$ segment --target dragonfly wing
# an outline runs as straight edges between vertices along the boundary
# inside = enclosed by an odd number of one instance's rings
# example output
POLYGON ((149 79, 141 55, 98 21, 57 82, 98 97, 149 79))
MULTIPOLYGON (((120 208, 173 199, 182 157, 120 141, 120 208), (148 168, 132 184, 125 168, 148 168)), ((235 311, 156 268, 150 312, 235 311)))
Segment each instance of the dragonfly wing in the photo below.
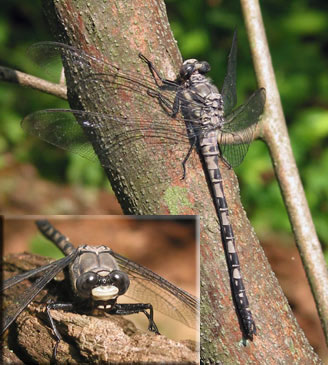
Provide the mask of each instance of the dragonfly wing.
MULTIPOLYGON (((106 95, 106 100, 115 100, 115 103, 111 103, 110 108, 110 114, 114 116, 124 116, 127 118, 144 118, 145 114, 145 110, 150 110, 152 120, 156 119, 166 121, 171 118, 174 107, 174 103, 181 105, 183 101, 175 89, 158 87, 154 82, 152 83, 147 79, 140 77, 138 79, 122 72, 118 74, 103 73, 90 76, 81 80, 75 85, 74 90, 80 95, 85 102, 86 107, 85 111, 95 112, 99 112, 99 105, 104 105, 103 95, 106 95)), ((193 108, 194 112, 200 114, 205 104, 195 101, 189 101, 189 105, 193 108)), ((177 118, 181 119, 181 115, 177 118)))
POLYGON ((237 103, 236 84, 236 75, 237 53, 237 31, 235 30, 232 43, 231 49, 228 58, 228 62, 226 75, 224 79, 223 85, 221 90, 221 94, 223 99, 224 111, 227 116, 230 113, 236 104, 237 103))
POLYGON ((41 267, 38 267, 29 271, 17 275, 6 280, 2 283, 1 291, 3 291, 25 280, 45 271, 46 271, 51 268, 54 264, 54 262, 50 263, 41 267))
POLYGON ((39 68, 54 82, 59 82, 62 77, 62 67, 68 64, 74 65, 74 72, 81 76, 85 76, 101 72, 106 72, 110 74, 115 74, 119 72, 119 68, 116 66, 106 61, 100 53, 97 57, 88 54, 82 50, 62 43, 52 42, 40 42, 32 45, 28 50, 28 55, 39 68))
MULTIPOLYGON (((122 72, 120 68, 107 60, 103 54, 91 55, 81 49, 76 48, 66 44, 55 42, 39 42, 29 47, 28 54, 35 64, 46 74, 51 77, 51 81, 58 82, 62 74, 62 67, 69 64, 74 68, 73 72, 77 75, 77 79, 83 80, 97 74, 109 75, 113 76, 114 75, 128 79, 132 82, 139 82, 140 77, 138 73, 128 72, 122 72)), ((154 85, 154 80, 150 77, 143 77, 143 81, 145 85, 150 86, 154 85)), ((138 59, 137 54, 135 59, 138 59)))
MULTIPOLYGON (((30 56, 39 67, 58 81, 61 69, 61 65, 69 65, 75 75, 75 79, 80 81, 71 84, 72 89, 84 98, 91 94, 92 100, 91 105, 96 105, 95 99, 99 90, 104 90, 111 91, 108 95, 108 100, 111 100, 111 92, 116 94, 118 93, 125 104, 139 95, 144 95, 143 103, 148 104, 152 101, 158 100, 158 96, 162 99, 170 112, 172 112, 173 103, 176 92, 175 88, 159 87, 152 76, 146 76, 139 73, 122 70, 117 66, 107 61, 104 55, 100 54, 96 56, 91 55, 81 50, 65 44, 53 42, 41 42, 33 45, 29 48, 28 52, 30 56)), ((199 108, 200 104, 194 103, 192 108, 199 108)), ((136 54, 136 60, 140 59, 136 54)), ((148 72, 148 67, 144 65, 148 72)))
POLYGON ((74 251, 73 253, 51 264, 49 268, 44 275, 37 279, 37 281, 21 295, 13 301, 12 305, 4 311, 2 318, 1 334, 7 329, 18 316, 27 306, 40 292, 55 276, 73 260, 74 260, 77 254, 77 251, 74 251))
POLYGON ((218 141, 223 155, 231 165, 233 167, 238 166, 243 160, 247 152, 250 143, 252 142, 255 129, 262 113, 263 113, 265 101, 265 89, 261 88, 254 92, 250 97, 247 102, 239 107, 229 115, 228 115, 224 124, 220 132, 219 139, 218 141))
POLYGON ((125 159, 134 166, 140 166, 140 161, 149 163, 149 171, 171 162, 170 156, 174 156, 178 164, 175 170, 168 177, 165 168, 161 170, 163 173, 154 184, 164 184, 168 180, 175 179, 179 180, 182 176, 182 169, 179 163, 183 161, 190 146, 190 141, 187 134, 184 120, 178 118, 172 119, 156 119, 116 117, 105 114, 75 110, 55 109, 50 109, 36 112, 26 117, 22 122, 22 126, 28 133, 38 137, 45 141, 59 147, 73 152, 93 162, 98 161, 106 168, 112 168, 114 163, 125 159), (137 155, 134 151, 139 151, 137 155))
POLYGON ((148 269, 129 260, 114 252, 113 255, 117 261, 120 267, 120 269, 128 274, 130 279, 130 286, 127 292, 126 296, 132 299, 145 303, 149 303, 153 305, 154 309, 170 317, 179 321, 192 328, 196 328, 197 324, 198 310, 198 300, 194 297, 148 269))
POLYGON ((29 134, 33 135, 53 145, 78 154, 85 158, 94 162, 98 161, 97 157, 93 150, 91 145, 86 135, 78 123, 76 118, 84 117, 86 125, 88 121, 87 114, 77 111, 62 109, 49 109, 35 112, 24 118, 21 124, 22 128, 29 134))

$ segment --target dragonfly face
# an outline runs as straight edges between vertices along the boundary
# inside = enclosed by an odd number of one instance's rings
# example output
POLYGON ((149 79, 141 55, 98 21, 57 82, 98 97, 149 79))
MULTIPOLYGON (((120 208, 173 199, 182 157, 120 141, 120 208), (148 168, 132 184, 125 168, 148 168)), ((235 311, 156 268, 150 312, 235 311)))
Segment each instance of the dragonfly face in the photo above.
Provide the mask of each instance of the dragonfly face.
POLYGON ((91 299, 94 306, 103 309, 109 309, 116 301, 118 296, 122 295, 128 290, 130 283, 128 275, 120 270, 115 260, 111 254, 111 250, 105 246, 93 246, 83 245, 78 248, 78 256, 70 266, 70 274, 72 286, 75 293, 78 297, 91 299))

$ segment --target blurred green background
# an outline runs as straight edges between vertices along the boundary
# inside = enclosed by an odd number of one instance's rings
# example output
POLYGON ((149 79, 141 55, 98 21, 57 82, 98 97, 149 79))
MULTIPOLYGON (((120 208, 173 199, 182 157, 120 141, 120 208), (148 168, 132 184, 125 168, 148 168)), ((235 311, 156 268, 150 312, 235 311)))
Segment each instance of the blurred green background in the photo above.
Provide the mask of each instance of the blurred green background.
MULTIPOLYGON (((279 88, 294 152, 319 237, 324 247, 328 247, 328 59, 328 2, 300 0, 293 2, 267 0, 261 2, 265 25, 279 88)), ((67 186, 84 186, 95 190, 102 189, 109 193, 108 183, 100 166, 66 152, 61 151, 33 138, 26 136, 20 126, 21 119, 31 112, 47 108, 65 107, 66 103, 54 97, 15 85, 2 82, 0 86, 0 176, 0 196, 4 204, 3 211, 7 212, 12 201, 3 197, 16 186, 7 179, 8 171, 14 163, 15 168, 21 164, 28 164, 37 168, 38 176, 44 180, 67 186)), ((168 14, 172 29, 184 58, 196 58, 208 60, 212 66, 211 77, 219 87, 222 83, 234 29, 238 28, 238 103, 244 102, 257 86, 239 1, 201 0, 166 0, 168 14)), ((248 154, 242 165, 236 171, 239 178, 242 198, 245 208, 258 235, 262 238, 275 234, 281 237, 290 236, 291 229, 266 147, 261 141, 256 141, 251 146, 248 154)), ((0 64, 33 74, 38 71, 26 54, 26 49, 35 42, 52 39, 42 14, 40 1, 3 1, 0 17, 0 64)))

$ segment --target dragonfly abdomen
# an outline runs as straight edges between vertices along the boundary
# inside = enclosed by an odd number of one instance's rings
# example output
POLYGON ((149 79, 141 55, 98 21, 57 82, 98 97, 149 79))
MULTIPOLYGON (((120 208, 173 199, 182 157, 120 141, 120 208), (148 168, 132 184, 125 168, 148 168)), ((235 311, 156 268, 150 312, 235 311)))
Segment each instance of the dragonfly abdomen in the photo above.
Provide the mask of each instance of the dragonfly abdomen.
POLYGON ((227 266, 228 266, 233 298, 235 303, 238 308, 238 311, 246 336, 251 339, 256 332, 255 324, 253 320, 240 271, 240 265, 235 245, 235 239, 232 227, 230 221, 227 202, 224 193, 221 174, 219 168, 218 162, 220 154, 219 147, 217 143, 217 139, 218 131, 211 131, 201 138, 200 143, 201 152, 203 156, 209 179, 210 179, 212 192, 217 213, 220 223, 222 240, 227 260, 227 266))
POLYGON ((72 253, 75 249, 75 248, 71 242, 69 241, 67 237, 63 235, 56 229, 46 220, 38 220, 37 219, 36 224, 43 235, 56 244, 57 247, 66 255, 68 255, 72 253))

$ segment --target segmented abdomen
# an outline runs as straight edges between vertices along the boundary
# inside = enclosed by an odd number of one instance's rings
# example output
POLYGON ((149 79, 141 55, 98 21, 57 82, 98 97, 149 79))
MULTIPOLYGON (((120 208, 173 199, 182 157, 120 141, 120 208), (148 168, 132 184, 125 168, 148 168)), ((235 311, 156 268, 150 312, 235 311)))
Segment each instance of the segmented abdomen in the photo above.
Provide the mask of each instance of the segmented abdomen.
POLYGON ((239 312, 243 326, 247 336, 252 339, 253 334, 256 334, 256 329, 249 306, 248 300, 245 291, 244 285, 241 277, 239 260, 237 254, 235 244, 235 239, 229 217, 228 207, 224 193, 221 174, 219 168, 218 162, 220 157, 219 147, 217 141, 218 131, 211 131, 201 138, 200 143, 201 150, 211 184, 212 192, 217 213, 220 223, 222 240, 227 261, 232 289, 233 298, 239 312))
POLYGON ((73 245, 66 236, 63 235, 57 230, 46 220, 37 220, 36 223, 39 229, 44 235, 46 237, 54 243, 55 243, 58 248, 67 256, 72 253, 75 249, 73 245))

